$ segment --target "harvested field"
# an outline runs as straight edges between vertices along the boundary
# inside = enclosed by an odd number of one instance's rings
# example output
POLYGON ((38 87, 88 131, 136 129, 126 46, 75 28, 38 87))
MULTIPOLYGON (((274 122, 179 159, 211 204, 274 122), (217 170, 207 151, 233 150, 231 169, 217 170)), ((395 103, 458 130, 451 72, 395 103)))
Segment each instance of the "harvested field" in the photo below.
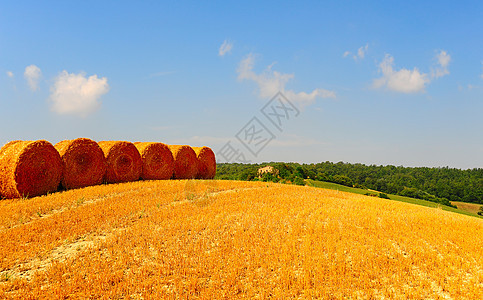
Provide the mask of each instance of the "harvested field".
POLYGON ((55 299, 64 298, 167 299, 273 298, 370 299, 478 299, 483 291, 483 242, 481 238, 483 220, 436 209, 383 199, 315 188, 257 182, 171 180, 167 181, 144 181, 89 187, 26 200, 14 199, 0 202, 0 276, 0 298, 35 298, 55 299), (189 185, 190 194, 184 192, 189 185))

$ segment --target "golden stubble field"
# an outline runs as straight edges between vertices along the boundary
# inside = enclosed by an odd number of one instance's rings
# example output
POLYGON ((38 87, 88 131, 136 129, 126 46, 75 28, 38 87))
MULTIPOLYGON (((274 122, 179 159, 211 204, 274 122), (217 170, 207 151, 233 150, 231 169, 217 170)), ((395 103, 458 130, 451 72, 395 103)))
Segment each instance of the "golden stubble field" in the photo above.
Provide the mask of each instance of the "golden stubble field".
POLYGON ((137 299, 224 299, 237 298, 272 299, 293 298, 348 299, 479 299, 483 293, 483 220, 476 218, 394 201, 314 188, 256 182, 174 180, 170 181, 149 181, 97 186, 28 199, 5 200, 0 202, 0 298, 49 299, 84 298, 137 299))

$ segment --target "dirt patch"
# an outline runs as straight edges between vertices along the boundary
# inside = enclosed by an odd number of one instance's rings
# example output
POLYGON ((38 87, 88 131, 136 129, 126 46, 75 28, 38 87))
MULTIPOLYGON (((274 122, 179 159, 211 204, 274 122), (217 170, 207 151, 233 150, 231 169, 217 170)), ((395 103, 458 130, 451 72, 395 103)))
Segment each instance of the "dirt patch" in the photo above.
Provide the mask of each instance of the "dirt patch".
POLYGON ((456 205, 458 209, 475 214, 480 210, 481 204, 472 203, 460 202, 456 202, 455 201, 451 202, 452 205, 456 205))
POLYGON ((44 258, 34 258, 27 262, 16 265, 13 269, 5 270, 0 273, 0 281, 5 281, 13 279, 30 279, 35 272, 42 271, 50 267, 53 262, 62 262, 67 259, 75 257, 82 251, 90 247, 92 247, 101 241, 106 239, 108 235, 88 235, 90 236, 81 237, 72 242, 66 241, 66 243, 52 250, 48 256, 44 258))

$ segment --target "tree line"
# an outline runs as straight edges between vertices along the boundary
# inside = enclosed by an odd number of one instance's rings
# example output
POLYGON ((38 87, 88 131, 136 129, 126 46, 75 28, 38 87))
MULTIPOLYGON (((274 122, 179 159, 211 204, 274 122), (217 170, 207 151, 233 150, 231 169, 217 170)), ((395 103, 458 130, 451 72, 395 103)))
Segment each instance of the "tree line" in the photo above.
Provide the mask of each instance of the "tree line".
POLYGON ((222 163, 217 165, 217 179, 243 180, 257 180, 303 184, 303 179, 311 179, 336 183, 347 186, 375 190, 386 193, 427 200, 444 204, 449 206, 451 201, 459 201, 483 204, 483 169, 478 168, 465 170, 446 167, 431 168, 425 167, 382 166, 346 163, 342 162, 334 163, 329 161, 312 164, 305 164, 276 162, 256 164, 222 163), (269 165, 279 170, 278 177, 271 174, 264 174, 260 179, 257 173, 258 169, 269 165))

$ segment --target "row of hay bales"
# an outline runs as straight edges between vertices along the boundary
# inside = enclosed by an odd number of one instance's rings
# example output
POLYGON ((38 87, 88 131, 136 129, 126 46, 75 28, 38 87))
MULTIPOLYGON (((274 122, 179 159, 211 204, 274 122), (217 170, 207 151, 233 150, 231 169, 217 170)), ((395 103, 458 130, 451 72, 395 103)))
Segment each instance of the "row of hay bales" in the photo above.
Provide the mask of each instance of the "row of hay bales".
POLYGON ((168 145, 156 142, 140 142, 134 143, 123 141, 104 141, 99 143, 86 138, 58 142, 55 146, 45 140, 33 141, 13 141, 3 146, 0 150, 0 198, 33 197, 62 189, 72 189, 95 185, 103 183, 119 183, 140 180, 191 179, 212 179, 216 172, 216 164, 214 152, 208 147, 192 147, 185 145, 168 145))

